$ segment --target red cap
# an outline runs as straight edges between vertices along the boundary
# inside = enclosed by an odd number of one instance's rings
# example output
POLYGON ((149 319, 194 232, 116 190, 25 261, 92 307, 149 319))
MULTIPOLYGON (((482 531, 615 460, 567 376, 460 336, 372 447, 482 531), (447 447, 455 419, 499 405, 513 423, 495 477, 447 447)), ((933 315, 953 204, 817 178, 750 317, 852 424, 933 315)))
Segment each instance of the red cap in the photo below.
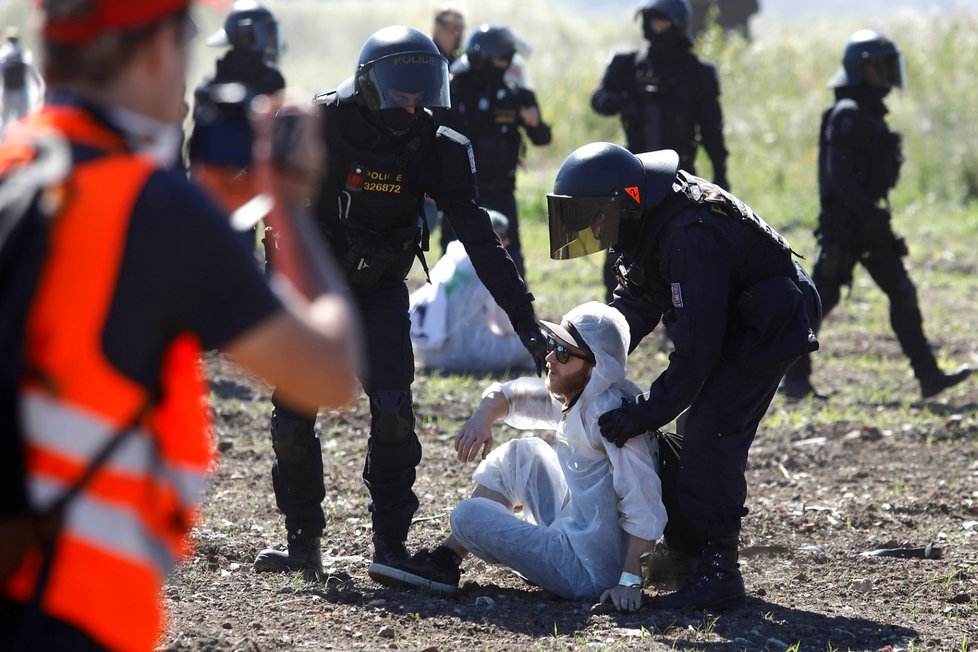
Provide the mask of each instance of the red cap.
POLYGON ((82 45, 109 31, 136 29, 146 26, 189 7, 191 0, 37 0, 43 15, 43 38, 47 41, 72 45, 82 45))

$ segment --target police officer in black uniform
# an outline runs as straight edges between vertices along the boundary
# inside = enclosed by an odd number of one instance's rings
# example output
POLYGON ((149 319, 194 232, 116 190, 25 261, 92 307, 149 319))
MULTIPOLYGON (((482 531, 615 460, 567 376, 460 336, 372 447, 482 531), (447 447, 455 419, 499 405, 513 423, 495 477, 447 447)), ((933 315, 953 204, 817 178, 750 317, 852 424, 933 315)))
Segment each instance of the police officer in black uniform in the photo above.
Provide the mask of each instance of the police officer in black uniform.
POLYGON ((285 79, 277 67, 282 48, 278 22, 270 10, 253 0, 237 0, 225 20, 224 27, 210 36, 206 44, 217 47, 230 47, 227 53, 217 61, 215 73, 209 82, 215 84, 238 83, 245 84, 255 95, 272 95, 285 89, 285 79))
MULTIPOLYGON (((860 262, 890 301, 890 322, 904 353, 909 359, 923 396, 928 398, 964 380, 971 372, 964 368, 949 374, 941 371, 925 336, 915 288, 901 260, 908 252, 904 240, 892 231, 888 193, 896 184, 902 160, 900 134, 886 125, 884 99, 893 86, 904 87, 902 56, 893 42, 873 30, 861 30, 852 35, 844 50, 842 67, 828 85, 835 89, 835 102, 822 116, 819 141, 819 190, 821 205, 817 230, 818 248, 812 277, 822 297, 826 314, 839 303, 841 286, 851 285, 854 266, 860 262)), ((810 395, 825 399, 810 383, 811 362, 807 355, 788 371, 781 393, 798 398, 810 395)))
MULTIPOLYGON (((688 30, 692 12, 688 0, 642 0, 635 14, 641 17, 644 36, 651 43, 645 51, 622 51, 613 53, 600 84, 591 99, 592 108, 601 115, 620 115, 626 138, 626 147, 634 153, 671 148, 679 153, 681 168, 695 175, 695 156, 701 143, 712 163, 714 183, 729 189, 727 177, 727 150, 724 143, 722 113, 719 101, 720 89, 715 67, 691 53, 692 42, 688 30)), ((613 267, 615 254, 608 254, 603 277, 609 299, 616 285, 613 267)))
MULTIPOLYGON (((376 32, 362 46, 356 73, 335 91, 317 96, 330 165, 313 206, 318 223, 341 264, 361 312, 368 351, 368 374, 362 381, 370 403, 371 424, 363 479, 370 491, 374 553, 368 572, 378 582, 395 584, 411 560, 404 542, 419 502, 412 489, 421 455, 411 394, 414 367, 405 279, 416 257, 422 259, 427 237, 422 211, 426 194, 434 198, 451 222, 483 282, 510 317, 516 331, 541 369, 546 354, 545 339, 536 323, 531 296, 494 231, 488 214, 476 205, 476 169, 470 143, 464 136, 435 122, 429 107, 450 107, 448 65, 430 38, 415 29, 396 25, 376 32)), ((326 523, 320 503, 325 495, 320 442, 314 430, 315 416, 290 409, 273 396, 272 437, 276 458, 271 472, 278 506, 285 515, 289 551, 263 550, 255 560, 255 570, 321 572, 320 538, 326 523)))
POLYGON ((671 149, 635 155, 620 146, 594 142, 575 151, 563 162, 548 200, 552 257, 562 259, 599 251, 613 244, 621 255, 616 264, 621 280, 611 305, 621 311, 630 325, 632 351, 662 321, 674 346, 667 369, 652 383, 648 396, 600 416, 601 434, 621 447, 628 438, 664 427, 688 408, 681 430, 684 438, 677 470, 662 479, 669 519, 665 534, 670 547, 697 562, 692 578, 677 592, 654 599, 661 608, 731 608, 745 604, 745 588, 737 565, 739 533, 747 492, 744 470, 752 439, 786 369, 800 355, 818 347, 814 334, 822 314, 814 285, 793 258, 789 244, 745 204, 716 185, 679 169, 679 156, 671 149))
MULTIPOLYGON (((535 94, 506 77, 506 73, 517 51, 517 40, 510 28, 492 25, 481 25, 471 36, 467 44, 463 65, 454 67, 451 84, 452 110, 444 116, 445 123, 472 140, 478 171, 479 205, 498 211, 509 219, 510 244, 507 249, 521 275, 526 276, 519 232, 518 209, 515 196, 516 172, 525 148, 522 132, 537 146, 549 144, 551 140, 551 129, 541 118, 535 94)), ((456 237, 450 225, 443 225, 441 242, 443 249, 456 237)))

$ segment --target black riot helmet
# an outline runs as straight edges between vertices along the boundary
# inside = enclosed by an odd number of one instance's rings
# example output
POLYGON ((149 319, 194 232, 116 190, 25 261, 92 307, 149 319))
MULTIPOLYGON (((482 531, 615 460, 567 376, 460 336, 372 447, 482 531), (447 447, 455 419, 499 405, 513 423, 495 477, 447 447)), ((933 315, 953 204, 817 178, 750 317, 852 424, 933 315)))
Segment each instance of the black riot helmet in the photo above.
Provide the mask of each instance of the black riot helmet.
POLYGON ((679 165, 679 155, 670 149, 635 155, 619 145, 598 142, 582 146, 565 159, 557 174, 553 193, 547 195, 552 260, 562 260, 594 253, 625 242, 635 243, 644 212, 660 203, 671 190, 679 165))
POLYGON ((864 29, 854 33, 846 44, 843 54, 842 66, 829 83, 830 87, 856 86, 863 84, 882 88, 887 90, 895 86, 903 88, 905 84, 904 68, 902 55, 893 42, 874 30, 864 29))
POLYGON ((473 32, 468 41, 465 53, 472 69, 480 69, 488 65, 491 59, 496 59, 510 62, 518 49, 517 39, 514 33, 506 27, 485 24, 480 26, 473 32))
POLYGON ((267 63, 276 64, 281 53, 281 43, 278 23, 271 11, 254 0, 237 0, 225 20, 223 28, 212 34, 207 41, 208 45, 222 47, 230 46, 232 49, 260 54, 267 63))
POLYGON ((337 93, 340 100, 347 101, 355 98, 371 110, 419 107, 450 107, 448 63, 433 41, 420 31, 406 26, 390 26, 375 32, 363 45, 359 55, 356 72, 339 86, 337 93))
POLYGON ((689 0, 642 0, 636 9, 636 16, 641 16, 644 30, 648 31, 648 17, 657 14, 672 21, 674 28, 683 33, 688 33, 692 15, 692 8, 689 0))

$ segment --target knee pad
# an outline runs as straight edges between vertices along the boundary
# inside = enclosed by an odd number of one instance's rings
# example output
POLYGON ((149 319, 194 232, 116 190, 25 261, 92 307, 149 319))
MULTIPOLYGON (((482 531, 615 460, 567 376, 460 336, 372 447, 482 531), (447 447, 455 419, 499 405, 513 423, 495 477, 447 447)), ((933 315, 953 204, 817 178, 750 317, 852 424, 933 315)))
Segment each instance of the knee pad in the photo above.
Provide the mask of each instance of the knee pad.
POLYGON ((916 289, 911 279, 907 277, 898 285, 890 296, 891 307, 894 312, 904 313, 909 312, 915 312, 919 311, 916 289))
POLYGON ((371 426, 371 435, 383 441, 390 443, 401 443, 413 434, 415 423, 411 392, 407 390, 394 390, 392 391, 375 391, 370 396, 371 426))
POLYGON ((312 453, 320 455, 319 441, 315 431, 315 419, 297 417, 289 412, 277 409, 273 410, 271 422, 271 430, 273 449, 278 459, 286 462, 302 460, 312 453))
POLYGON ((816 253, 816 261, 813 275, 816 279, 816 286, 819 281, 835 286, 851 285, 853 277, 853 270, 858 258, 840 244, 829 242, 819 243, 816 253))

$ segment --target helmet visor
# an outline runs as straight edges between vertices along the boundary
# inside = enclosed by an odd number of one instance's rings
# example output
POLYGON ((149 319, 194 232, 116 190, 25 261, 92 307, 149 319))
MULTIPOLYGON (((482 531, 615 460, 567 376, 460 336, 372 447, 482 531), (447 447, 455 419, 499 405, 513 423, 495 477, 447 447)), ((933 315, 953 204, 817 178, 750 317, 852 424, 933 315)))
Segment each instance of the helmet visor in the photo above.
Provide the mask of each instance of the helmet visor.
POLYGON ((586 198, 547 194, 551 252, 551 259, 562 260, 579 257, 607 249, 617 243, 623 208, 621 196, 586 198))
POLYGON ((409 52, 390 55, 364 65, 358 73, 359 89, 363 96, 367 107, 372 110, 397 108, 450 107, 448 62, 442 55, 423 52, 409 52))
POLYGON ((904 88, 905 81, 904 62, 901 52, 889 52, 874 56, 867 60, 865 66, 866 82, 875 86, 904 88))
POLYGON ((256 23, 255 30, 256 44, 261 49, 265 62, 273 64, 277 63, 282 51, 282 44, 280 35, 279 24, 275 20, 262 23, 256 23))

